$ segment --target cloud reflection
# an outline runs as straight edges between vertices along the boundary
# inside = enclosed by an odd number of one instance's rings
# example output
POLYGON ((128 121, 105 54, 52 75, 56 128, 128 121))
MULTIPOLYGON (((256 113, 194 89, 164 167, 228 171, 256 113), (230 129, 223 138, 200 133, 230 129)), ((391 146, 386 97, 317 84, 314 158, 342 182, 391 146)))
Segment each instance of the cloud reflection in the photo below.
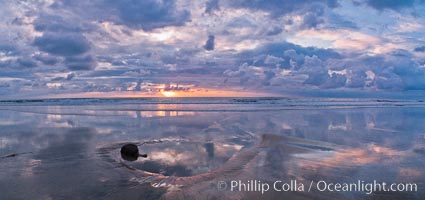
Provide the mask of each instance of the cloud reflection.
MULTIPOLYGON (((125 195, 137 198, 141 195, 151 195, 158 197, 179 199, 187 195, 208 195, 215 198, 234 197, 248 197, 246 193, 218 193, 211 183, 220 180, 238 179, 243 180, 260 179, 266 181, 292 178, 301 181, 324 179, 331 181, 345 181, 374 179, 389 181, 408 181, 423 184, 424 176, 421 150, 425 142, 423 136, 425 111, 421 108, 397 107, 393 108, 319 109, 249 112, 209 112, 191 111, 189 115, 171 114, 173 105, 162 107, 156 105, 152 106, 152 117, 142 117, 144 112, 126 107, 90 105, 81 107, 69 105, 35 106, 30 113, 21 107, 0 111, 0 121, 11 121, 16 123, 1 123, 0 148, 1 155, 24 152, 34 152, 12 158, 2 159, 0 163, 0 186, 6 190, 0 197, 21 198, 43 198, 80 197, 112 199, 125 195), (119 149, 122 143, 130 142, 157 141, 165 141, 161 143, 141 145, 140 152, 148 154, 148 158, 129 163, 120 160, 119 149), (388 132, 370 128, 373 121, 374 126, 396 131, 388 132), (346 129, 329 127, 338 125, 351 125, 346 129), (159 107, 170 114, 157 114, 159 107), (71 126, 63 126, 64 122, 71 126), (134 169, 127 168, 123 163, 134 169)), ((309 198, 316 198, 318 194, 285 193, 284 196, 295 198, 305 195, 309 198)), ((335 194, 334 198, 343 198, 352 195, 357 196, 362 194, 335 194)), ((270 192, 267 197, 271 199, 282 198, 270 192)), ((319 194, 325 199, 328 194, 319 194)))

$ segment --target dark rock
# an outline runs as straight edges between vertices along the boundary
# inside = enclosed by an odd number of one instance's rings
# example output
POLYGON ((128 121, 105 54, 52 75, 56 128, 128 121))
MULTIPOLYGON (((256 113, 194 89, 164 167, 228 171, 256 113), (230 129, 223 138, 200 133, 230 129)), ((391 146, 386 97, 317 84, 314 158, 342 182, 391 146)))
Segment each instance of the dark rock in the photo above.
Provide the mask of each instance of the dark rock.
POLYGON ((132 144, 127 144, 123 146, 122 145, 121 151, 121 155, 124 160, 131 161, 136 161, 139 156, 139 150, 137 146, 138 145, 132 144))

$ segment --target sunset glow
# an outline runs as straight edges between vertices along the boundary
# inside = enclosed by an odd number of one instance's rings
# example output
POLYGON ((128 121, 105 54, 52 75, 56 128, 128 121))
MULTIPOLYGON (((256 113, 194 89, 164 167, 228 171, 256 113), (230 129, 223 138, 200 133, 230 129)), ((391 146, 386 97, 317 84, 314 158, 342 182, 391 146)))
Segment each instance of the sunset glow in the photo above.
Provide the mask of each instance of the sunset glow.
POLYGON ((176 95, 176 93, 172 91, 161 91, 160 93, 165 97, 175 97, 176 95))
POLYGON ((134 92, 130 91, 126 92, 88 92, 68 94, 50 95, 42 96, 39 98, 130 98, 159 97, 174 98, 197 97, 276 97, 280 95, 269 93, 259 93, 242 91, 224 90, 209 89, 201 88, 184 91, 164 91, 162 90, 158 92, 134 92))

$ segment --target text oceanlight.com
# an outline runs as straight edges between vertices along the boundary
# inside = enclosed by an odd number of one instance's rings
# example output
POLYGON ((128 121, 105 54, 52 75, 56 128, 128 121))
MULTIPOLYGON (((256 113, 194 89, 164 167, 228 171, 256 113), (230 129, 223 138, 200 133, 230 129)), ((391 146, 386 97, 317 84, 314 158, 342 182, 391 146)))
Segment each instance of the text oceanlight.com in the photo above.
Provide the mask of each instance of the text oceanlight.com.
POLYGON ((418 188, 416 183, 390 183, 375 181, 367 182, 359 180, 358 181, 349 183, 345 182, 337 183, 339 182, 330 182, 322 180, 318 181, 309 181, 311 182, 292 180, 277 180, 273 182, 269 182, 258 180, 249 180, 247 181, 235 180, 229 181, 219 181, 216 187, 220 190, 247 192, 258 192, 263 194, 268 191, 287 192, 363 192, 367 194, 371 194, 374 192, 417 192, 418 188))

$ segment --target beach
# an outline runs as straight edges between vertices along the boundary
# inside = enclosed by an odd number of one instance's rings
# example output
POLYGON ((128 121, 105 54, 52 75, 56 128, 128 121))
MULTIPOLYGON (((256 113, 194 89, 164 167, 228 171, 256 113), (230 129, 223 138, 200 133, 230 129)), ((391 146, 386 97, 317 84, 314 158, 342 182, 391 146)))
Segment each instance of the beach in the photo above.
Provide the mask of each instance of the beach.
POLYGON ((399 101, 375 99, 302 99, 270 98, 151 98, 135 99, 64 99, 9 101, 0 101, 0 199, 252 199, 281 199, 285 197, 292 199, 424 199, 425 164, 425 103, 417 101, 399 101), (141 153, 147 153, 147 158, 139 158, 135 161, 127 161, 120 156, 120 147, 128 142, 138 145, 141 153), (367 185, 380 183, 390 185, 394 183, 398 191, 380 191, 367 185), (342 185, 338 190, 336 184, 342 185))

